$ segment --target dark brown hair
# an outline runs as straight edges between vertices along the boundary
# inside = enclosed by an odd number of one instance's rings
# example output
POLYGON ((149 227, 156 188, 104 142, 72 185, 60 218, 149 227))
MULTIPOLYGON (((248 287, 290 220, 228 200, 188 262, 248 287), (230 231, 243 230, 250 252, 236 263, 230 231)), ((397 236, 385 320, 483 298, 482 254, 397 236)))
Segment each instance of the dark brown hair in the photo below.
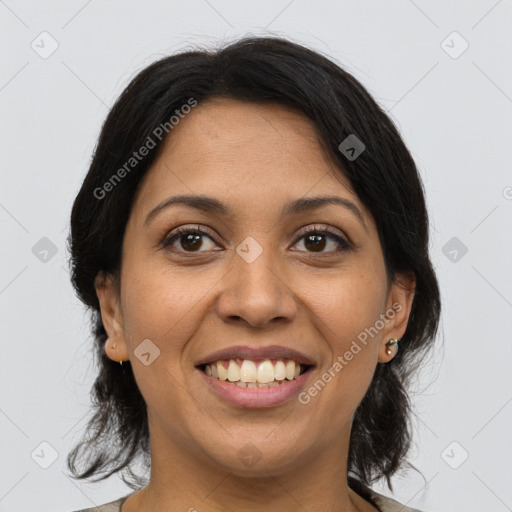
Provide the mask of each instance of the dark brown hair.
POLYGON ((193 98, 199 103, 211 98, 224 97, 253 102, 277 104, 293 108, 312 121, 324 148, 339 168, 332 171, 346 176, 355 192, 375 218, 389 279, 399 272, 414 274, 416 281, 415 295, 407 329, 399 344, 400 349, 392 361, 386 364, 378 364, 369 388, 355 414, 349 448, 349 485, 366 497, 365 487, 383 477, 391 487, 390 477, 405 464, 405 458, 411 444, 411 406, 407 390, 411 380, 435 339, 441 308, 438 285, 428 252, 429 227, 422 182, 412 157, 391 120, 361 84, 340 66, 316 52, 285 39, 272 37, 250 37, 214 50, 193 50, 163 58, 145 68, 133 78, 110 111, 103 126, 89 170, 73 205, 68 243, 71 254, 72 281, 78 295, 91 311, 95 354, 99 371, 92 391, 93 415, 89 422, 86 435, 68 456, 68 466, 74 478, 102 480, 117 472, 131 488, 141 487, 148 481, 134 472, 132 466, 140 457, 145 469, 150 468, 150 460, 146 404, 137 386, 129 362, 119 365, 105 355, 104 346, 107 336, 100 316, 94 281, 100 270, 119 277, 123 236, 137 188, 159 153, 165 137, 155 138, 155 129, 169 122, 170 117, 193 98), (151 151, 104 194, 98 192, 149 138, 157 144, 151 151), (349 159, 337 147, 352 133, 363 142, 366 148, 355 160, 349 159))

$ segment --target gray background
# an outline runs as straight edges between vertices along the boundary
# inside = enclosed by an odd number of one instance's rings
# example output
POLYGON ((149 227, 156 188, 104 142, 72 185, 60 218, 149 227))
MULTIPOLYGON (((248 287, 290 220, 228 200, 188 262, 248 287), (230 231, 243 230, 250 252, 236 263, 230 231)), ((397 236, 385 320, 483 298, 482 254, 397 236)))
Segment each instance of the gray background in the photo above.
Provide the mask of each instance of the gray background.
POLYGON ((0 512, 66 512, 110 501, 131 491, 115 477, 99 485, 76 482, 64 473, 65 456, 81 435, 89 409, 89 391, 94 378, 86 314, 70 286, 65 245, 71 204, 85 174, 102 122, 114 100, 137 71, 163 55, 204 43, 211 45, 249 33, 284 35, 331 56, 359 79, 396 122, 423 175, 432 222, 431 254, 440 282, 444 308, 439 346, 414 389, 416 437, 410 460, 424 475, 425 480, 412 470, 395 479, 396 499, 426 511, 504 512, 512 510, 510 477, 512 407, 510 321, 512 310, 511 239, 512 201, 511 149, 512 131, 512 1, 339 1, 269 0, 249 1, 219 0, 116 2, 74 0, 65 2, 0 0, 0 45, 3 49, 0 71, 1 146, 0 229, 2 234, 0 276, 0 322, 2 333, 0 365, 0 512))

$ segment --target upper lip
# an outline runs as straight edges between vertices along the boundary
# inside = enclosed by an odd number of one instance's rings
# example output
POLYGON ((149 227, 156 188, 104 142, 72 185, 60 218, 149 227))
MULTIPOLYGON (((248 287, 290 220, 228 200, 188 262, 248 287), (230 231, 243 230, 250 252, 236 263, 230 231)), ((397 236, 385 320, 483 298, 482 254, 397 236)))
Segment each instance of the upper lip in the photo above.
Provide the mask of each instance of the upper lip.
POLYGON ((290 359, 304 365, 315 365, 313 358, 295 349, 282 346, 274 345, 263 347, 253 347, 245 345, 239 345, 225 348, 211 353, 203 357, 196 362, 196 366, 202 365, 220 360, 233 359, 247 359, 251 360, 260 359, 290 359))

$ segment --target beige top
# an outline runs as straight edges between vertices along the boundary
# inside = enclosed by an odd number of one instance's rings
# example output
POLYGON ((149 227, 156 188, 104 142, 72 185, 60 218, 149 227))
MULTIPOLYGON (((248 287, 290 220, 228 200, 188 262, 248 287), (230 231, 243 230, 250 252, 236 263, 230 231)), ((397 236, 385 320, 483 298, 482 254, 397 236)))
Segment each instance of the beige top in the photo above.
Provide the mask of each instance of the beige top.
MULTIPOLYGON (((377 493, 370 489, 372 497, 379 506, 382 512, 422 512, 417 509, 407 507, 392 499, 377 493)), ((111 502, 102 505, 98 507, 94 507, 80 510, 75 512, 121 512, 121 506, 132 493, 130 494, 111 502)))

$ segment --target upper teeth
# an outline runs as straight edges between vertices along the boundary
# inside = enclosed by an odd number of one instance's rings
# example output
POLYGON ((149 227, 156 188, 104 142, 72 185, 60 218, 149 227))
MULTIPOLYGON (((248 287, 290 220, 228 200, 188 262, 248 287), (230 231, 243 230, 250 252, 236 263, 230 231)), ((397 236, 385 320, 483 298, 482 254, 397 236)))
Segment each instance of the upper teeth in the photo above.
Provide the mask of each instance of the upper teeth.
POLYGON ((251 360, 229 359, 227 369, 224 365, 224 360, 220 360, 206 365, 205 370, 206 374, 215 378, 232 382, 239 381, 249 383, 253 382, 268 383, 275 381, 292 380, 300 375, 301 365, 292 360, 275 360, 275 366, 269 358, 258 363, 251 360))

